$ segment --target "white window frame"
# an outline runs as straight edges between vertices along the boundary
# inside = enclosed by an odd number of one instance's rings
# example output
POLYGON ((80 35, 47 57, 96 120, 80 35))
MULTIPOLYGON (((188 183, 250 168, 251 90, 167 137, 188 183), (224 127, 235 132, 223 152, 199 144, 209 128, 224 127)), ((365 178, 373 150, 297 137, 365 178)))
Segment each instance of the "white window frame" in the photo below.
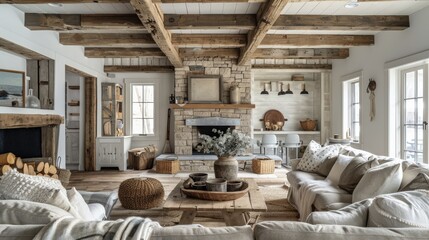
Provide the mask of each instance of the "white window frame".
POLYGON ((361 147, 362 143, 362 114, 361 110, 362 98, 362 70, 354 73, 346 75, 341 77, 342 83, 342 137, 345 139, 348 131, 351 136, 352 132, 352 120, 353 116, 351 104, 354 102, 351 95, 353 90, 352 85, 354 83, 359 83, 359 129, 360 127, 359 139, 353 139, 353 143, 357 145, 356 147, 361 147))
POLYGON ((159 106, 160 105, 159 100, 159 82, 155 80, 150 79, 125 79, 125 83, 126 113, 126 129, 127 133, 134 138, 145 140, 159 140, 160 131, 159 120, 160 115, 159 114, 160 111, 159 106), (132 134, 132 85, 154 85, 154 134, 148 135, 140 135, 132 134))

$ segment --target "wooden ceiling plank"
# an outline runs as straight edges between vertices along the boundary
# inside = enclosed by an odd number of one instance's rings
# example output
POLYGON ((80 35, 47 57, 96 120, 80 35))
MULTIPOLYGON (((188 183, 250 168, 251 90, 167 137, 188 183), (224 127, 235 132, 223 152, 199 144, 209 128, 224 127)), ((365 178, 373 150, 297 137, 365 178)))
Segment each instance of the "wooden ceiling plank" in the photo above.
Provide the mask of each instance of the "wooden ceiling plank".
POLYGON ((408 28, 410 25, 408 16, 355 16, 343 15, 339 16, 329 15, 282 15, 277 20, 271 29, 276 30, 366 30, 370 31, 391 30, 402 30, 408 28))
POLYGON ((252 69, 315 69, 326 70, 330 70, 332 69, 332 65, 330 64, 252 64, 252 69))
POLYGON ((252 57, 252 55, 256 50, 265 37, 267 33, 280 15, 282 11, 288 2, 288 0, 269 0, 261 6, 258 21, 256 28, 252 31, 248 33, 248 42, 246 46, 242 49, 241 54, 238 61, 239 65, 242 65, 248 62, 252 57))
POLYGON ((143 34, 139 33, 131 34, 125 33, 121 34, 117 33, 60 33, 59 37, 60 43, 66 45, 96 46, 107 47, 157 47, 155 42, 150 34, 143 34))
POLYGON ((179 50, 180 56, 183 58, 206 57, 221 57, 238 58, 240 53, 239 49, 235 48, 226 48, 206 49, 190 49, 182 48, 180 49, 179 50))
POLYGON ((3 49, 14 54, 18 54, 28 59, 41 60, 50 60, 50 58, 27 48, 14 43, 10 41, 0 37, 0 49, 3 49))
POLYGON ((171 66, 145 66, 141 65, 135 66, 125 66, 109 65, 105 65, 104 68, 104 72, 173 72, 175 67, 171 66))
POLYGON ((349 49, 343 48, 330 48, 332 49, 324 48, 317 49, 299 48, 293 49, 257 49, 253 55, 252 59, 344 59, 349 57, 349 49))
POLYGON ((193 48, 197 47, 212 48, 226 48, 224 47, 233 48, 242 47, 246 45, 246 35, 240 34, 174 34, 172 37, 173 44, 180 48, 193 48))
POLYGON ((251 30, 255 28, 256 24, 256 16, 249 14, 202 14, 204 15, 196 14, 185 14, 181 15, 171 14, 166 14, 164 20, 164 24, 167 29, 232 29, 251 30))
POLYGON ((264 40, 262 41, 261 46, 288 46, 293 47, 316 46, 366 46, 374 44, 374 35, 312 35, 291 34, 287 35, 271 34, 266 36, 264 40))
POLYGON ((145 29, 137 15, 133 14, 82 14, 81 17, 81 24, 84 29, 120 29, 137 30, 141 30, 145 29))
POLYGON ((85 56, 91 58, 103 58, 126 57, 142 57, 146 56, 157 57, 165 57, 165 55, 160 49, 156 48, 85 48, 85 56))
POLYGON ((176 48, 172 43, 170 34, 165 28, 163 21, 163 17, 161 12, 160 14, 160 9, 150 0, 131 0, 130 2, 136 11, 137 14, 142 23, 148 31, 152 36, 152 37, 159 47, 165 54, 174 67, 182 67, 183 63, 176 48))

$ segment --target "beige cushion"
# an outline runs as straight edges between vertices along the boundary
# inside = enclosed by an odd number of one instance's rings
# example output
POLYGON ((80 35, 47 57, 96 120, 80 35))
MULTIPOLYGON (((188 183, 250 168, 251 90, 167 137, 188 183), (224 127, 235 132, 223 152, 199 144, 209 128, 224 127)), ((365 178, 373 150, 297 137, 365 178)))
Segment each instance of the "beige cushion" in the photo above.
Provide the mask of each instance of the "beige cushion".
MULTIPOLYGON (((90 210, 87 203, 85 201, 79 192, 73 187, 72 189, 68 190, 67 191, 67 196, 70 202, 71 206, 75 209, 76 209, 80 216, 83 220, 92 221, 96 220, 95 219, 90 210)), ((102 220, 104 218, 102 218, 98 220, 102 220)), ((104 209, 103 207, 103 211, 104 213, 104 209)))
POLYGON ((298 189, 300 188, 302 184, 311 181, 318 180, 322 180, 325 178, 315 173, 311 173, 300 171, 292 171, 287 173, 287 178, 290 184, 290 186, 298 189))
POLYGON ((412 227, 429 228, 429 191, 425 190, 417 190, 419 191, 401 192, 383 195, 375 198, 372 205, 369 207, 368 226, 377 227, 390 227, 399 228, 412 227))
POLYGON ((361 201, 367 198, 372 198, 382 194, 390 193, 398 191, 402 178, 402 172, 401 163, 396 161, 392 161, 372 168, 367 171, 362 178, 356 187, 353 193, 353 202, 361 201))
POLYGON ((308 172, 316 172, 320 164, 328 158, 330 158, 338 155, 339 151, 340 145, 329 145, 325 147, 323 147, 319 144, 316 142, 312 140, 308 145, 304 153, 302 158, 298 164, 296 169, 308 172))
POLYGON ((253 240, 253 234, 251 226, 231 227, 207 228, 203 227, 198 228, 192 227, 187 227, 185 225, 178 227, 173 227, 155 228, 150 239, 153 240, 253 240))
POLYGON ((339 156, 334 156, 336 157, 329 158, 324 161, 321 163, 316 171, 318 174, 325 177, 329 175, 329 173, 334 165, 338 157, 339 156))
POLYGON ((354 157, 352 156, 347 156, 339 154, 337 159, 334 165, 326 178, 328 180, 332 182, 332 184, 337 185, 338 185, 340 177, 342 173, 347 166, 354 157))
POLYGON ((336 210, 323 212, 314 212, 309 215, 306 221, 307 223, 316 224, 325 224, 346 225, 366 227, 367 223, 367 218, 368 208, 372 201, 372 200, 365 200, 358 202, 352 204, 346 207, 336 210))
POLYGON ((352 194, 350 194, 341 189, 339 189, 339 191, 335 193, 331 193, 325 192, 321 193, 317 193, 315 199, 313 203, 314 208, 319 211, 325 211, 329 210, 338 209, 344 206, 344 205, 348 205, 352 203, 352 194), (337 205, 341 203, 343 203, 343 205, 337 205), (338 208, 337 206, 342 206, 338 208))
POLYGON ((401 189, 403 188, 416 178, 416 176, 420 173, 424 173, 429 176, 429 169, 427 165, 423 165, 411 164, 405 169, 403 173, 403 177, 400 188, 401 189))
POLYGON ((105 219, 106 218, 106 214, 105 209, 101 204, 97 203, 91 203, 87 205, 95 221, 100 221, 105 219))
POLYGON ((46 224, 40 225, 4 225, 0 224, 0 238, 6 240, 30 240, 34 239, 34 237, 45 225, 46 224))
POLYGON ((378 165, 378 164, 377 160, 368 161, 364 158, 360 156, 358 156, 353 159, 350 162, 346 167, 342 173, 339 180, 338 186, 346 191, 350 193, 352 193, 355 188, 368 169, 369 169, 374 166, 378 165))
POLYGON ((340 154, 348 156, 359 156, 359 155, 367 159, 374 155, 374 154, 363 150, 357 149, 353 147, 344 145, 342 145, 340 149, 339 154, 340 154))
POLYGON ((54 206, 46 204, 40 203, 21 200, 0 200, 0 224, 13 224, 17 225, 24 224, 47 224, 61 217, 74 217, 64 210, 54 206))
POLYGON ((421 189, 429 190, 429 176, 423 173, 419 173, 412 181, 400 190, 401 191, 409 191, 421 189))

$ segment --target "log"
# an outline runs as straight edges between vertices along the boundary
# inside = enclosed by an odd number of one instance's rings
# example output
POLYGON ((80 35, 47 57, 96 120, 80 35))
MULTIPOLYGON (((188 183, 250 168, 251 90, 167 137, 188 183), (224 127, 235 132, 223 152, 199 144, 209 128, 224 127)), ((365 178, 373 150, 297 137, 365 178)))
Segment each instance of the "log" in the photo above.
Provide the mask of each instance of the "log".
POLYGON ((49 174, 53 175, 57 174, 57 169, 54 165, 50 165, 49 168, 49 172, 48 170, 49 174))
POLYGON ((59 176, 57 174, 54 174, 50 177, 54 179, 59 179, 59 176))
POLYGON ((34 168, 34 166, 29 164, 28 167, 28 174, 30 175, 34 175, 32 176, 36 175, 34 168))
POLYGON ((16 168, 18 169, 22 169, 24 166, 22 159, 19 157, 17 157, 15 163, 16 168))
POLYGON ((46 176, 49 172, 49 165, 50 167, 49 163, 45 162, 47 163, 44 163, 44 167, 43 172, 46 176))
POLYGON ((44 169, 44 162, 39 162, 36 169, 37 171, 37 173, 41 173, 44 169))
POLYGON ((28 166, 25 162, 23 168, 23 173, 28 175, 29 173, 29 171, 28 166))
POLYGON ((15 160, 16 156, 12 153, 3 153, 5 154, 0 154, 0 165, 11 165, 15 164, 15 160))
POLYGON ((2 175, 6 174, 6 173, 11 170, 13 169, 9 166, 11 165, 3 165, 2 169, 1 170, 2 175))
POLYGON ((41 173, 38 173, 37 176, 45 176, 41 173))

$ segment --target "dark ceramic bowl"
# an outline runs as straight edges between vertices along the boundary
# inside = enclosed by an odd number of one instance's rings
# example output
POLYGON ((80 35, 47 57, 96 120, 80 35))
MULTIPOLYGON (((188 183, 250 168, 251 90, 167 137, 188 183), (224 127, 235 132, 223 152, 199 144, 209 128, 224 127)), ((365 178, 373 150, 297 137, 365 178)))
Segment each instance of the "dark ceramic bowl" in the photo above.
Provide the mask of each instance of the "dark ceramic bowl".
POLYGON ((224 179, 218 178, 214 178, 216 179, 210 179, 206 181, 207 189, 209 191, 226 192, 227 192, 227 181, 224 179))
POLYGON ((194 182, 191 184, 192 188, 192 189, 199 190, 207 190, 206 183, 202 181, 198 181, 200 182, 194 182))
POLYGON ((188 176, 195 182, 204 181, 206 181, 208 177, 208 174, 206 173, 193 173, 188 176))
POLYGON ((243 184, 244 183, 240 180, 232 180, 227 182, 227 191, 230 192, 239 191, 241 188, 243 184))

